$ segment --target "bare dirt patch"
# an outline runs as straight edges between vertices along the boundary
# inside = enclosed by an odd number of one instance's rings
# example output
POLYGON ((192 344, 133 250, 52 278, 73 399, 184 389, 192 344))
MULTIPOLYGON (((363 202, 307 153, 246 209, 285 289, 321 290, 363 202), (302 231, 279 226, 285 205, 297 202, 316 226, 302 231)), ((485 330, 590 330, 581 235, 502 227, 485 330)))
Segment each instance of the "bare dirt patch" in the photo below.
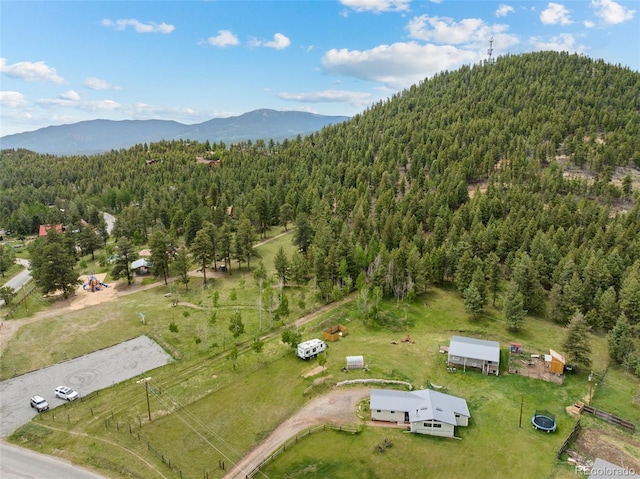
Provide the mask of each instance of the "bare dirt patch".
POLYGON ((550 366, 542 357, 535 358, 531 357, 524 357, 523 355, 515 354, 510 354, 509 361, 509 373, 513 374, 517 374, 558 384, 563 384, 565 375, 553 373, 549 370, 550 366))
POLYGON ((324 370, 323 366, 318 366, 306 372, 303 376, 305 378, 306 378, 319 374, 324 370))
POLYGON ((82 282, 77 288, 74 296, 69 300, 68 309, 71 310, 76 310, 114 300, 116 299, 118 295, 115 287, 111 285, 104 286, 104 281, 106 277, 106 273, 93 275, 98 282, 98 287, 93 290, 88 284, 89 278, 85 277, 81 277, 82 282))
POLYGON ((622 467, 640 471, 640 442, 632 439, 627 435, 623 435, 612 432, 599 429, 590 429, 584 428, 580 432, 576 440, 574 448, 581 456, 591 459, 600 458, 622 467))

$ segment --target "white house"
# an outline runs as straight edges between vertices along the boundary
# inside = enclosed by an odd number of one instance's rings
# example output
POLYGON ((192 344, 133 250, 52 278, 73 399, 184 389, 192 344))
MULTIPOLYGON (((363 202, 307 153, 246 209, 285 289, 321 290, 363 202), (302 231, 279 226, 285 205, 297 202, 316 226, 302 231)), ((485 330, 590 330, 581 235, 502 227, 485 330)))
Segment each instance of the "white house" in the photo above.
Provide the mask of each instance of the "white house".
POLYGON ((410 432, 445 437, 454 437, 455 426, 467 426, 470 416, 467 405, 464 399, 431 390, 401 391, 372 389, 370 393, 370 407, 372 420, 391 422, 408 425, 410 432))
POLYGON ((500 351, 500 344, 496 341, 489 341, 459 336, 452 336, 448 352, 448 365, 453 366, 462 367, 465 372, 468 367, 480 369, 485 374, 499 374, 500 351))

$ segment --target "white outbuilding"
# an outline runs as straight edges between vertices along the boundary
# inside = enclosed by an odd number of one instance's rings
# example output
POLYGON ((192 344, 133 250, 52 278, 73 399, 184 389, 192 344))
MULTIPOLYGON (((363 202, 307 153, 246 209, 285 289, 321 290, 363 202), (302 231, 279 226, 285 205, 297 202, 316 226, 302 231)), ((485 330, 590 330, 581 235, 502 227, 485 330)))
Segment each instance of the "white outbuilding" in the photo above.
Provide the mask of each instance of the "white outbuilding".
POLYGON ((346 359, 346 368, 347 370, 358 369, 364 369, 365 367, 364 357, 360 355, 361 356, 347 356, 346 359))

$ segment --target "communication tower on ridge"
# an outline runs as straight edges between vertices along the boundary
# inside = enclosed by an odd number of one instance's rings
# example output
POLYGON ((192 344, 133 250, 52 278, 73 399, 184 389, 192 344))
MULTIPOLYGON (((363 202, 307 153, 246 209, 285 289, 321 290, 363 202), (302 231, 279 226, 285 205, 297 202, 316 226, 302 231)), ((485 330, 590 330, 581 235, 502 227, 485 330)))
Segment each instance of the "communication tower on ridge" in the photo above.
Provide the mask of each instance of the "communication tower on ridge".
POLYGON ((492 56, 493 50, 492 46, 493 42, 493 36, 492 36, 489 43, 489 49, 487 50, 488 56, 488 63, 491 64, 492 62, 492 56))

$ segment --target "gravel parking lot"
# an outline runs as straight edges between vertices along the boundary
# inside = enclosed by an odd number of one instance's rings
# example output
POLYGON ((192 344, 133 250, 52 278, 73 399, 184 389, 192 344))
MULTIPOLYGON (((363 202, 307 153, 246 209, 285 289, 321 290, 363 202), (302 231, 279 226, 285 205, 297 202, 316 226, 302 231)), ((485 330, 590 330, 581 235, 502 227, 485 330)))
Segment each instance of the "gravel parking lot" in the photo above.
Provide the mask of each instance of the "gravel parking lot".
POLYGON ((57 386, 64 385, 75 389, 81 396, 113 385, 164 365, 171 361, 171 357, 158 345, 144 335, 129 341, 39 370, 0 382, 0 437, 6 437, 19 427, 29 422, 37 412, 29 405, 29 398, 34 395, 41 395, 48 401, 51 409, 66 402, 55 397, 54 390, 57 386))

